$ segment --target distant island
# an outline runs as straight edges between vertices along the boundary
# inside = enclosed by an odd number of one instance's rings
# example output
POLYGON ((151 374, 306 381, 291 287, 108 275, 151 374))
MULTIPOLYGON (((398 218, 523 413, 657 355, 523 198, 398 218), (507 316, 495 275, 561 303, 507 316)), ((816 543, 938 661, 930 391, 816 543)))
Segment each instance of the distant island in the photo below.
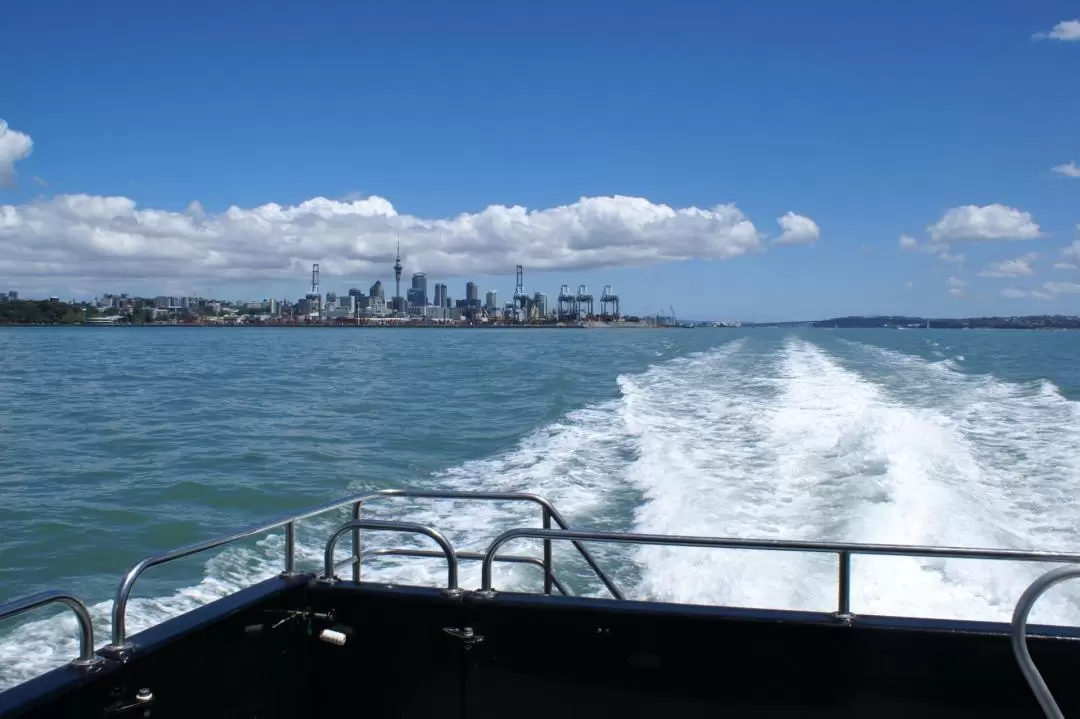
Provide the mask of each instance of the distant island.
POLYGON ((758 323, 744 323, 743 326, 762 327, 807 327, 848 329, 853 328, 911 329, 918 328, 945 329, 1016 329, 1075 330, 1080 329, 1080 316, 1054 315, 1033 315, 1027 316, 960 318, 930 318, 907 316, 849 316, 818 320, 794 322, 758 323))

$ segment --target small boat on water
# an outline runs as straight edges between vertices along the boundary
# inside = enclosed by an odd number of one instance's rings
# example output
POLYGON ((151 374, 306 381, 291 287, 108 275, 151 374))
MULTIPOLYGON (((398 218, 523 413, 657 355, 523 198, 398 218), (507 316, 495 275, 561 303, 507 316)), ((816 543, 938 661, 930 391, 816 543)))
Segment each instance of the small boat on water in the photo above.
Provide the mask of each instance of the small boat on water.
POLYGON ((1080 685, 1074 679, 1080 660, 1080 632, 1072 628, 1026 625, 1032 606, 1049 587, 1080 575, 1080 554, 616 533, 573 529, 550 502, 533 494, 388 490, 342 500, 141 560, 122 578, 112 607, 110 643, 97 651, 90 615, 82 600, 61 590, 44 592, 0 605, 0 620, 59 603, 75 612, 82 650, 69 664, 0 693, 0 716, 22 719, 92 717, 320 718, 325 717, 659 717, 1080 717, 1080 685), (837 558, 836 610, 819 612, 669 604, 629 599, 589 548, 608 543, 830 554, 837 558), (862 615, 851 608, 852 558, 866 555, 1059 564, 1023 592, 1011 624, 862 615), (282 574, 130 636, 126 631, 126 608, 137 580, 154 567, 274 531, 284 531, 282 574), (364 508, 375 502, 435 500, 533 504, 540 525, 504 531, 482 552, 459 552, 437 528, 412 522, 364 519, 364 508), (363 580, 362 563, 377 556, 444 559, 446 574, 442 587, 392 585, 363 580), (321 569, 301 573, 296 565, 296 528, 299 521, 340 512, 345 520, 327 535, 321 569), (539 592, 504 591, 495 586, 493 565, 504 562, 533 566, 541 579, 539 592), (555 544, 574 551, 574 575, 590 573, 605 597, 571 596, 563 566, 555 566, 555 544), (433 548, 363 549, 363 536, 373 532, 424 537, 433 548), (468 561, 481 563, 480 587, 461 588, 458 565, 468 561), (541 549, 536 556, 504 553, 507 542, 532 538, 541 549), (338 545, 350 550, 341 560, 338 545))

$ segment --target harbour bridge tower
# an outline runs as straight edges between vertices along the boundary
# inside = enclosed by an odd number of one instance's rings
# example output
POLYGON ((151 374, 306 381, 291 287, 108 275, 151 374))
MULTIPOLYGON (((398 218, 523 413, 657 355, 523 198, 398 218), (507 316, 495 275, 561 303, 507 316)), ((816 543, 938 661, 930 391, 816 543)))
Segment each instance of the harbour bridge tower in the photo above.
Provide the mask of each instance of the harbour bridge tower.
POLYGON ((560 286, 559 294, 557 298, 557 314, 560 321, 567 319, 573 319, 577 313, 576 296, 570 293, 569 286, 564 284, 560 286))
POLYGON ((603 319, 613 319, 617 320, 620 316, 619 299, 618 295, 612 294, 612 285, 605 285, 601 297, 601 315, 603 319))
POLYGON ((594 315, 594 298, 585 284, 580 284, 578 290, 576 297, 577 313, 579 319, 588 319, 594 315))

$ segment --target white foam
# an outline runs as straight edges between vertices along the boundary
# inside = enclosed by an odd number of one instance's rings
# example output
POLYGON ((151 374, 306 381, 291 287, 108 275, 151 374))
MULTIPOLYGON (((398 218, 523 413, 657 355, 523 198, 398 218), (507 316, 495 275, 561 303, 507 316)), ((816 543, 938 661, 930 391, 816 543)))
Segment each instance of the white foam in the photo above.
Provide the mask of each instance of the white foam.
MULTIPOLYGON (((619 377, 620 398, 578 410, 532 433, 508 451, 441 472, 417 486, 449 489, 535 492, 550 499, 577 526, 662 533, 948 545, 1067 549, 1080 545, 1073 501, 1080 486, 1080 467, 1074 451, 1080 437, 1080 411, 1048 382, 1026 387, 958 372, 952 360, 933 362, 851 342, 852 356, 843 358, 797 337, 777 344, 740 338, 711 351, 660 362, 642 373, 619 377)), ((831 610, 835 605, 835 560, 829 556, 651 547, 638 549, 598 544, 590 546, 632 596, 669 601, 831 610)), ((1038 573, 1048 568, 958 561, 937 562, 887 558, 855 558, 852 589, 854 611, 1005 620, 1019 592, 1038 573)), ((277 534, 210 558, 201 581, 163 597, 134 599, 129 607, 128 631, 134 633, 280 572, 282 536, 277 534)), ((409 518, 442 529, 459 551, 483 549, 496 534, 514 526, 539 526, 539 510, 532 505, 394 500, 369 503, 365 516, 409 518)), ((69 660, 77 651, 74 619, 61 615, 22 623, 0 639, 0 688, 18 683, 69 660)), ((440 587, 445 581, 444 561, 386 558, 365 562, 365 579, 440 587)), ((303 525, 296 556, 302 567, 318 568, 327 531, 345 517, 337 515, 303 525)), ((567 544, 556 543, 556 567, 577 593, 600 594, 602 589, 567 544)), ((1071 622, 1080 617, 1073 594, 1054 589, 1035 611, 1036 622, 1071 622)), ((540 574, 534 567, 500 566, 495 584, 502 589, 538 587, 540 574)), ((424 539, 367 533, 364 547, 433 546, 424 539)), ((109 601, 92 607, 99 645, 107 643, 109 601)), ((460 585, 479 586, 479 564, 464 562, 460 585)), ((536 541, 505 546, 506 553, 539 555, 536 541)))
MULTIPOLYGON (((819 348, 799 339, 787 341, 780 361, 728 362, 714 368, 686 367, 699 375, 683 377, 683 385, 702 388, 695 395, 669 395, 658 376, 631 382, 631 395, 638 393, 637 410, 650 416, 637 422, 653 431, 643 432, 641 460, 628 475, 641 486, 650 503, 638 513, 640 531, 747 536, 958 546, 1026 546, 1028 537, 1014 529, 979 448, 966 434, 964 425, 942 412, 897 401, 877 385, 838 364, 819 348), (761 386, 775 385, 775 397, 763 403, 761 386)), ((767 607, 830 609, 835 607, 835 560, 818 557, 649 548, 638 555, 645 565, 643 593, 665 600, 767 607)), ((1041 568, 952 560, 944 562, 886 558, 857 558, 854 563, 853 610, 876 613, 1004 620, 1022 590, 1041 568)), ((1037 621, 1072 621, 1076 614, 1072 601, 1053 595, 1036 610, 1037 621)))

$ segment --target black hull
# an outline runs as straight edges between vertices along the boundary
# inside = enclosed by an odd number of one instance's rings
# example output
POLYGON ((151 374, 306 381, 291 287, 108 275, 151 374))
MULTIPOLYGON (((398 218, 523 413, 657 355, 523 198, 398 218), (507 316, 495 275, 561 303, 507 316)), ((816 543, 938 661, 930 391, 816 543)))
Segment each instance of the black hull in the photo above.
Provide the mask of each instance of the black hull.
MULTIPOLYGON (((508 593, 448 595, 444 590, 345 582, 326 584, 309 575, 269 580, 131 637, 134 648, 123 660, 111 659, 93 670, 65 666, 0 694, 0 715, 14 719, 101 717, 313 718, 350 716, 419 718, 682 717, 1043 717, 1042 713, 1012 654, 1007 625, 858 616, 848 625, 831 614, 736 609, 508 593), (319 632, 333 625, 349 633, 342 647, 318 639, 319 632), (286 616, 288 609, 333 615, 333 619, 286 616), (136 699, 142 688, 152 693, 148 702, 136 699)), ((1080 649, 1076 631, 1043 627, 1029 628, 1031 653, 1066 716, 1080 715, 1080 686, 1074 680, 1080 649)))

